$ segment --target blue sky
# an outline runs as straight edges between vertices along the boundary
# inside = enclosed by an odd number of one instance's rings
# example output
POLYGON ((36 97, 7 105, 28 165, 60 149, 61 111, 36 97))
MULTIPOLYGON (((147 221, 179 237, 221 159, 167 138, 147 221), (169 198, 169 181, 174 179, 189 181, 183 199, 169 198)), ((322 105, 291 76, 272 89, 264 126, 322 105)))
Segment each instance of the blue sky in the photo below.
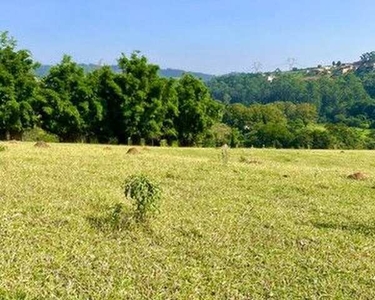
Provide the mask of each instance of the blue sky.
POLYGON ((43 63, 57 63, 64 53, 69 54, 78 62, 96 63, 101 60, 108 64, 113 64, 122 52, 129 53, 134 50, 140 50, 153 62, 165 67, 219 74, 235 71, 250 71, 254 62, 261 62, 264 70, 287 67, 286 62, 289 57, 296 59, 299 67, 330 63, 334 60, 351 61, 358 59, 362 53, 375 50, 375 1, 367 0, 192 0, 106 0, 64 0, 15 0, 9 1, 3 0, 0 9, 0 31, 7 30, 19 41, 19 46, 31 50, 35 59, 43 63))

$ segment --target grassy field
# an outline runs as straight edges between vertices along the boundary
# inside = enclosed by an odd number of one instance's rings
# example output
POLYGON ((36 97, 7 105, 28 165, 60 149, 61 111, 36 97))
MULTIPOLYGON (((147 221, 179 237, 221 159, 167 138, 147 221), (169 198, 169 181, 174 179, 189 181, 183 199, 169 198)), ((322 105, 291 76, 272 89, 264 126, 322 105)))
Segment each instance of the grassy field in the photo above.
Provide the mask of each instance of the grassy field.
POLYGON ((295 299, 375 299, 375 151, 320 151, 235 149, 231 150, 228 164, 222 164, 220 149, 149 148, 138 155, 126 155, 127 147, 117 146, 87 145, 51 144, 50 148, 35 148, 32 143, 3 144, 8 148, 0 153, 0 299, 295 299), (115 228, 111 224, 112 209, 119 203, 124 203, 123 219, 131 215, 131 203, 124 198, 123 188, 125 177, 142 172, 161 185, 162 194, 159 213, 146 224, 124 223, 115 228), (362 181, 349 180, 346 176, 356 171, 362 171, 370 177, 362 181))

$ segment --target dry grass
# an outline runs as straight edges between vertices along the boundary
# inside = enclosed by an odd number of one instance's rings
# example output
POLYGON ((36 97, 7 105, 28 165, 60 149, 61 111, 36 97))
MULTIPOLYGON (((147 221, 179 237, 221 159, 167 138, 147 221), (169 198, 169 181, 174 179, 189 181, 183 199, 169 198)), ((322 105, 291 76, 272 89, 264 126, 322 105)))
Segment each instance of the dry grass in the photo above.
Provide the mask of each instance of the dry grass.
POLYGON ((129 148, 127 151, 127 154, 132 155, 137 155, 141 153, 140 150, 134 147, 131 147, 133 148, 129 148))
POLYGON ((50 147, 46 142, 42 141, 37 141, 39 142, 35 143, 34 147, 41 148, 48 148, 50 147))
POLYGON ((375 226, 375 152, 367 151, 333 151, 231 150, 228 164, 222 164, 220 150, 210 149, 155 148, 134 156, 126 155, 126 147, 113 146, 111 151, 103 151, 103 146, 56 144, 48 151, 41 151, 29 143, 7 144, 8 150, 0 154, 0 299, 267 299, 375 299, 375 265, 374 248, 375 226), (146 174, 161 185, 163 192, 159 214, 146 225, 137 225, 129 221, 130 204, 124 199, 123 186, 125 177, 140 172, 146 174), (360 169, 370 177, 364 181, 347 180, 346 176, 360 169), (244 164, 239 161, 241 156, 259 160, 263 164, 244 164), (117 212, 123 210, 123 214, 118 218, 117 212), (116 216, 118 223, 111 225, 116 216))

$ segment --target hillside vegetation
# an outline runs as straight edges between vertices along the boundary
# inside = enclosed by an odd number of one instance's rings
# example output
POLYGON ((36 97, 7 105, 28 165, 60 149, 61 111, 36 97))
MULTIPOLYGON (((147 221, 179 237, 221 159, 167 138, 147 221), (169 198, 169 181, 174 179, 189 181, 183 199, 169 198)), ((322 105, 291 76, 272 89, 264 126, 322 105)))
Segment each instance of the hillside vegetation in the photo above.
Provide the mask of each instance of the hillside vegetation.
POLYGON ((31 143, 5 143, 7 150, 0 152, 0 199, 2 206, 0 217, 0 298, 7 299, 306 299, 371 299, 375 297, 374 279, 375 265, 373 238, 375 234, 375 153, 370 151, 262 150, 241 149, 229 150, 229 161, 223 164, 220 150, 185 148, 139 148, 140 155, 126 155, 128 147, 75 144, 50 144, 50 148, 37 148, 31 143), (161 187, 160 211, 146 223, 139 224, 126 221, 131 217, 131 202, 124 197, 124 182, 129 175, 144 173, 161 187), (359 170, 369 177, 365 180, 357 181, 346 177, 359 170))
POLYGON ((309 147, 328 148, 337 147, 360 148, 373 148, 373 138, 375 126, 375 51, 362 55, 360 61, 352 63, 333 62, 332 66, 328 66, 283 72, 279 70, 273 73, 253 74, 232 74, 216 77, 208 83, 212 96, 227 105, 224 122, 239 131, 245 145, 291 147, 309 147), (310 130, 313 124, 327 125, 321 130, 310 130), (366 129, 368 134, 366 139, 358 133, 366 129), (344 141, 348 135, 351 141, 344 141), (322 141, 317 145, 316 139, 322 141))

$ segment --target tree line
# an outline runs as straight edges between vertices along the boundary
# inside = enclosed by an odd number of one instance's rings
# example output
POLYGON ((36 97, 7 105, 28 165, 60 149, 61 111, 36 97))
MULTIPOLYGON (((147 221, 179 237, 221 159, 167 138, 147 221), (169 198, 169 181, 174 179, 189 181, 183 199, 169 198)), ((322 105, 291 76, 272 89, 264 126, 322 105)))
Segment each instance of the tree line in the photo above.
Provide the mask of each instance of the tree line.
POLYGON ((64 56, 60 63, 52 67, 47 75, 39 80, 35 75, 35 70, 39 65, 33 61, 30 51, 16 49, 16 41, 5 32, 0 35, 0 139, 20 139, 26 130, 37 127, 57 136, 62 142, 74 142, 79 141, 109 143, 131 143, 139 144, 142 140, 150 144, 158 144, 162 140, 171 145, 174 141, 183 146, 190 146, 202 143, 208 130, 221 119, 223 106, 218 102, 213 100, 208 89, 203 82, 190 75, 185 75, 178 80, 162 78, 158 75, 159 67, 150 63, 138 52, 133 52, 129 58, 123 54, 117 59, 120 72, 116 73, 107 65, 86 74, 83 69, 68 56, 64 56))
POLYGON ((278 73, 272 81, 265 74, 234 74, 213 78, 207 85, 195 77, 187 74, 178 79, 159 77, 159 67, 148 62, 147 58, 135 51, 129 57, 123 54, 118 59, 118 73, 109 66, 98 66, 95 70, 87 72, 69 56, 64 56, 61 62, 51 67, 47 75, 42 78, 36 76, 35 71, 39 65, 32 58, 30 51, 17 48, 17 42, 4 31, 0 36, 0 139, 21 139, 36 128, 43 133, 37 139, 50 135, 63 142, 79 142, 106 143, 196 146, 220 146, 226 143, 232 146, 300 148, 375 148, 375 76, 372 68, 375 55, 363 55, 364 66, 355 73, 343 75, 327 75, 311 78, 301 73, 278 73))
POLYGON ((319 116, 317 108, 313 104, 307 103, 303 103, 295 104, 291 102, 276 102, 268 104, 255 104, 248 106, 241 104, 231 104, 226 107, 223 120, 227 127, 227 132, 230 130, 232 138, 230 139, 232 146, 238 144, 248 147, 298 148, 313 149, 375 149, 375 131, 370 129, 364 129, 348 126, 343 123, 318 123, 319 116), (232 139, 235 135, 236 139, 232 139))

